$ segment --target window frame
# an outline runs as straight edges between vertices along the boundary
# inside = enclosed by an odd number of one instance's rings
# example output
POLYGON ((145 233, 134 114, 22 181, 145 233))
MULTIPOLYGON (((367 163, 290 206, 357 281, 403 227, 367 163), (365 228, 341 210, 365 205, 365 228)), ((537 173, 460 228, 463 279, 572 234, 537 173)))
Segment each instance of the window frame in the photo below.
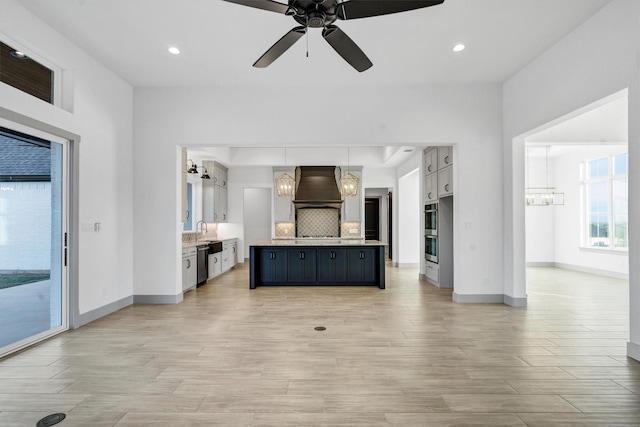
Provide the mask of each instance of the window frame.
POLYGON ((628 243, 628 211, 627 214, 627 246, 622 247, 615 244, 616 220, 614 182, 621 180, 626 180, 627 184, 627 205, 628 203, 628 151, 618 153, 582 161, 580 165, 581 225, 581 236, 580 249, 585 250, 601 252, 629 253, 628 243), (608 228, 608 246, 594 246, 589 244, 591 237, 591 223, 590 218, 593 213, 591 207, 590 189, 592 184, 606 182, 608 207, 606 214, 608 218, 607 226, 608 228), (591 178, 589 163, 602 160, 606 158, 608 165, 608 175, 591 178), (626 155, 627 161, 625 174, 615 174, 616 158, 622 155, 626 155))
MULTIPOLYGON (((62 74, 62 68, 47 59, 35 49, 28 47, 16 40, 8 36, 4 33, 0 32, 0 42, 10 46, 15 49, 19 50, 25 54, 36 62, 52 71, 53 75, 52 83, 53 87, 53 99, 50 105, 60 108, 62 108, 62 83, 63 79, 62 74)), ((5 85, 19 91, 24 94, 33 98, 40 99, 30 94, 1 81, 0 84, 5 85)))

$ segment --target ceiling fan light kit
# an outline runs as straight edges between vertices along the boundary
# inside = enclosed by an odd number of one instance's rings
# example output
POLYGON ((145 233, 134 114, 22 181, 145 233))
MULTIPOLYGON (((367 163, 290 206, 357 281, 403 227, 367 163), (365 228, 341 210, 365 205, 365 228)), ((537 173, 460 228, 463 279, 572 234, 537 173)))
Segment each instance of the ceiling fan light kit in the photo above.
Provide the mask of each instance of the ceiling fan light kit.
POLYGON ((287 5, 273 0, 224 0, 228 2, 291 16, 299 25, 288 32, 270 48, 254 63, 254 67, 263 68, 267 67, 291 47, 306 33, 308 28, 322 28, 322 36, 337 53, 357 71, 362 72, 370 68, 373 64, 365 54, 352 39, 338 27, 333 24, 338 20, 350 20, 384 15, 408 11, 442 4, 445 0, 289 0, 287 5))

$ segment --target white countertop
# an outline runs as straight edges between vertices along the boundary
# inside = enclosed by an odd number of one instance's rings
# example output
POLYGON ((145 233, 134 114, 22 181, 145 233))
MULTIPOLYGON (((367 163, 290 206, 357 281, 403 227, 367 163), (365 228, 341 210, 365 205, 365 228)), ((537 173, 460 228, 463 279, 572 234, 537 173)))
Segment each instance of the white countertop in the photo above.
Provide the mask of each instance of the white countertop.
POLYGON ((250 246, 387 246, 386 243, 375 240, 351 239, 343 239, 335 238, 337 239, 326 238, 318 239, 304 238, 302 239, 276 239, 253 242, 250 246))
POLYGON ((225 242, 223 241, 237 240, 237 237, 227 237, 225 238, 221 238, 213 239, 209 238, 205 239, 198 239, 197 242, 195 240, 182 243, 182 248, 194 247, 202 245, 206 245, 210 242, 220 241, 225 242))

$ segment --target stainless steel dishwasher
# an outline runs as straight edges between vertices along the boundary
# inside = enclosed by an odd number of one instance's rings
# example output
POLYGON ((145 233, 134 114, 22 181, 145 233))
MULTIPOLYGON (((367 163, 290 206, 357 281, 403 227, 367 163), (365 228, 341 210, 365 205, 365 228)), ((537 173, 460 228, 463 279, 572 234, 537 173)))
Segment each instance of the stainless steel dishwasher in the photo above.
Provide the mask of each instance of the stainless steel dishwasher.
POLYGON ((208 263, 209 243, 204 245, 199 245, 197 248, 197 285, 200 285, 206 282, 208 274, 208 263))

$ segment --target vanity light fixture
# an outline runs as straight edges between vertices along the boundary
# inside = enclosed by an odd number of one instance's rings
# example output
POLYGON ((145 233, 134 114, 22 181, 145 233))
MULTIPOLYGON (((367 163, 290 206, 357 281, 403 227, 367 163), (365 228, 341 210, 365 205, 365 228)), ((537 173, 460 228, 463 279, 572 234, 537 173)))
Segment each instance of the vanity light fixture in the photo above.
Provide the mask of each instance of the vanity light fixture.
MULTIPOLYGON (((285 172, 276 178, 275 181, 277 195, 280 197, 294 197, 295 193, 295 179, 288 174, 285 172)), ((285 154, 285 168, 287 164, 286 153, 286 148, 284 148, 285 154)))
POLYGON ((340 192, 343 197, 356 196, 359 182, 359 178, 349 172, 350 160, 350 150, 351 149, 347 148, 348 151, 347 156, 347 173, 341 177, 340 182, 340 192))
MULTIPOLYGON (((191 163, 191 164, 190 168, 188 165, 188 168, 187 173, 191 174, 195 174, 199 173, 197 164, 190 159, 187 161, 191 163)), ((203 170, 201 177, 201 179, 211 179, 205 166, 201 166, 203 170)))

